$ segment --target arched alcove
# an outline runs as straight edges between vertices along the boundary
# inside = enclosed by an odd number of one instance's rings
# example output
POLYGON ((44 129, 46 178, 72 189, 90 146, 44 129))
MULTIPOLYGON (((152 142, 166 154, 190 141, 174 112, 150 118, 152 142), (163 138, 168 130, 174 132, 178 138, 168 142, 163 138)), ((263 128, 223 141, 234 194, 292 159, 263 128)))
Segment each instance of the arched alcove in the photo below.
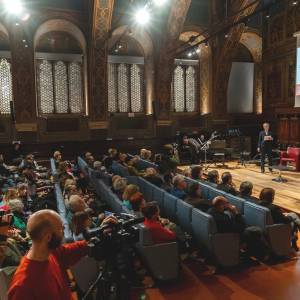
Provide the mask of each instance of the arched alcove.
MULTIPOLYGON (((131 72, 132 79, 135 83, 134 89, 131 89, 130 100, 133 96, 137 100, 141 93, 141 89, 145 88, 144 103, 144 108, 141 110, 141 105, 137 104, 133 110, 130 104, 121 110, 116 103, 118 102, 116 99, 118 92, 118 87, 115 86, 115 80, 109 80, 109 103, 110 111, 121 112, 144 112, 148 115, 152 115, 152 103, 154 100, 154 72, 153 43, 147 31, 142 29, 130 29, 126 26, 120 26, 114 30, 108 44, 109 52, 109 62, 108 66, 109 72, 109 78, 113 76, 118 76, 125 80, 125 75, 121 77, 121 75, 111 75, 116 73, 116 65, 118 64, 117 68, 121 68, 120 71, 124 73, 127 72, 131 72), (129 69, 125 70, 124 65, 131 65, 129 69), (132 94, 135 89, 136 91, 136 95, 132 94)), ((125 96, 124 103, 128 102, 125 96)), ((135 100, 136 104, 141 101, 135 100)), ((124 92, 129 93, 129 92, 124 89, 124 92)))
POLYGON ((37 95, 38 111, 39 115, 80 114, 88 114, 87 95, 87 73, 86 40, 81 30, 74 24, 66 20, 60 19, 53 19, 45 22, 39 26, 34 37, 35 58, 36 66, 37 95))

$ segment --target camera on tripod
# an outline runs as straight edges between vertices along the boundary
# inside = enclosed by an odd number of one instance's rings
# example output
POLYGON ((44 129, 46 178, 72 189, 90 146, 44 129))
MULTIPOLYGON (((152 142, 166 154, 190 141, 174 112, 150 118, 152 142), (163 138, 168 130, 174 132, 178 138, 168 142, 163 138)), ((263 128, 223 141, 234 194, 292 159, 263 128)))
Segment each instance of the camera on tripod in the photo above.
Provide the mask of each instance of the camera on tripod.
POLYGON ((86 231, 84 234, 85 239, 88 240, 88 245, 90 249, 90 255, 97 260, 102 260, 105 262, 104 266, 100 271, 94 283, 90 287, 82 299, 85 300, 90 299, 91 294, 95 294, 93 299, 102 300, 110 299, 117 300, 130 300, 130 288, 134 271, 133 269, 132 258, 134 254, 134 246, 139 240, 139 229, 136 225, 144 221, 144 218, 137 218, 129 214, 123 214, 119 217, 117 217, 119 223, 115 224, 107 223, 103 226, 86 231))
POLYGON ((145 218, 137 218, 132 215, 124 213, 117 217, 119 223, 115 224, 107 223, 102 226, 85 231, 84 236, 88 243, 90 250, 90 256, 95 258, 95 259, 99 260, 113 256, 120 252, 125 246, 132 246, 139 241, 139 229, 136 225, 143 222, 145 218))

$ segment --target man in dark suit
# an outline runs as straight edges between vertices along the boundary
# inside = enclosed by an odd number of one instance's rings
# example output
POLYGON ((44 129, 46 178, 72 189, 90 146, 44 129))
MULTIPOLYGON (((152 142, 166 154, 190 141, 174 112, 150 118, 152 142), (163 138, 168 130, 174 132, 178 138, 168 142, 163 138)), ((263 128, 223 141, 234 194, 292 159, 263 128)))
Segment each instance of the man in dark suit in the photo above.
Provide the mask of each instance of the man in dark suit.
POLYGON ((264 123, 263 126, 264 131, 263 129, 259 134, 258 147, 257 151, 261 153, 261 172, 264 173, 265 171, 265 160, 266 156, 268 157, 269 167, 270 172, 272 172, 272 167, 273 163, 272 156, 272 152, 274 137, 271 131, 270 130, 270 124, 268 123, 264 123))

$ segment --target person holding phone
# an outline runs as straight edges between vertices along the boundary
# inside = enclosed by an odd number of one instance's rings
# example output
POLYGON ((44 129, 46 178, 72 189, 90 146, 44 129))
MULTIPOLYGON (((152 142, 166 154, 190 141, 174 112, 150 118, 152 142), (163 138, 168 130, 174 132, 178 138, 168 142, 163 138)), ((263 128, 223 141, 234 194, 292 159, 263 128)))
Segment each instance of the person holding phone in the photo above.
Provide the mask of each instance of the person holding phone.
POLYGON ((261 153, 261 173, 265 173, 265 161, 266 155, 268 158, 269 166, 269 170, 272 174, 272 170, 273 160, 272 153, 274 138, 273 134, 270 130, 270 124, 268 123, 264 123, 263 126, 263 130, 259 132, 258 146, 257 151, 261 153))

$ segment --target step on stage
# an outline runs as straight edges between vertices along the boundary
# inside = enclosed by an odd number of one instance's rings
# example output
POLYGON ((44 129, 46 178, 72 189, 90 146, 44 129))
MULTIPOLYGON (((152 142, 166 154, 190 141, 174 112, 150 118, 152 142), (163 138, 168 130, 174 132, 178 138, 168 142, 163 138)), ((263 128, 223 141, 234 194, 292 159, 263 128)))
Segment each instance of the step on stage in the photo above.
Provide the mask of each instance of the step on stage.
MULTIPOLYGON (((273 170, 272 175, 266 167, 266 171, 263 175, 260 171, 260 167, 252 164, 247 164, 246 167, 237 164, 237 162, 227 162, 225 167, 221 166, 217 168, 213 163, 208 169, 208 171, 214 169, 219 171, 220 177, 223 172, 228 171, 232 174, 234 183, 236 184, 237 188, 239 188, 241 181, 251 181, 254 186, 253 192, 253 196, 258 197, 260 192, 262 188, 266 187, 270 187, 275 189, 276 193, 275 198, 275 204, 287 210, 296 212, 296 213, 300 214, 300 173, 293 171, 282 171, 282 177, 288 181, 283 183, 271 180, 277 178, 279 174, 279 170, 273 170)), ((179 168, 182 170, 188 166, 180 166, 179 168)))

